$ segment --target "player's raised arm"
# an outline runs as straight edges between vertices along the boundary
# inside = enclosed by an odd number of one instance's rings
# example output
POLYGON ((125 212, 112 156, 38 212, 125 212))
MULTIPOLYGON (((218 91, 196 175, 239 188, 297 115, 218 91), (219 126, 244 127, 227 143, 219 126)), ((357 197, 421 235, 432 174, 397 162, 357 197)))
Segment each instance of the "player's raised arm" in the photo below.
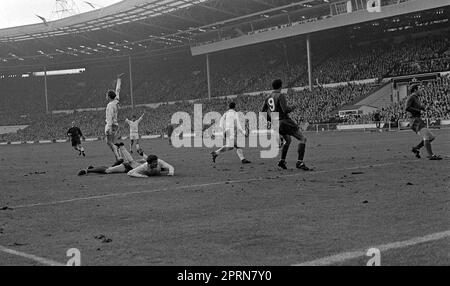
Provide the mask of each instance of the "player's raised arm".
POLYGON ((139 124, 143 119, 145 114, 145 111, 138 120, 137 120, 139 124))
POLYGON ((158 159, 158 163, 161 167, 162 169, 166 170, 167 174, 165 175, 170 176, 174 176, 174 167, 169 164, 166 162, 160 159, 158 159))
POLYGON ((124 74, 122 73, 117 76, 116 87, 116 91, 115 89, 116 94, 116 98, 119 102, 120 98, 120 95, 122 79, 121 78, 124 74))

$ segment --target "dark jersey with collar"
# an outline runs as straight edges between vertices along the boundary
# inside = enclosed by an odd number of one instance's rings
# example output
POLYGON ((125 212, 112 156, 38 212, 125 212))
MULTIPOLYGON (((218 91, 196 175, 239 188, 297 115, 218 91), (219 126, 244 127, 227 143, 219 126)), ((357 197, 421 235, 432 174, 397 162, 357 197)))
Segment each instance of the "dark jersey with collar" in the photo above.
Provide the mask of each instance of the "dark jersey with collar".
POLYGON ((73 127, 68 130, 67 135, 73 139, 77 139, 83 136, 81 130, 77 127, 73 127))
POLYGON ((285 95, 280 93, 279 91, 275 91, 267 97, 264 103, 263 110, 261 111, 269 113, 268 114, 270 120, 270 116, 272 112, 273 113, 277 112, 279 115, 279 120, 286 120, 290 119, 289 115, 288 114, 292 111, 287 105, 287 101, 285 95))
POLYGON ((416 94, 412 94, 407 100, 406 105, 406 110, 410 115, 411 118, 420 118, 421 116, 421 111, 424 109, 417 95, 416 94))

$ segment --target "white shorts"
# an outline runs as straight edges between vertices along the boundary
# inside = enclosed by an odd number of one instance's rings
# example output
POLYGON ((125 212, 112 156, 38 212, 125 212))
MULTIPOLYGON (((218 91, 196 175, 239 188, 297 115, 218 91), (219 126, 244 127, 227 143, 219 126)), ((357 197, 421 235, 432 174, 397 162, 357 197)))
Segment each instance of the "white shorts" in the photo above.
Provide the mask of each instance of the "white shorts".
POLYGON ((422 128, 417 134, 422 137, 423 140, 426 141, 431 141, 435 139, 435 137, 428 128, 422 128))
POLYGON ((139 134, 135 133, 131 134, 130 135, 130 140, 139 140, 140 138, 139 134))

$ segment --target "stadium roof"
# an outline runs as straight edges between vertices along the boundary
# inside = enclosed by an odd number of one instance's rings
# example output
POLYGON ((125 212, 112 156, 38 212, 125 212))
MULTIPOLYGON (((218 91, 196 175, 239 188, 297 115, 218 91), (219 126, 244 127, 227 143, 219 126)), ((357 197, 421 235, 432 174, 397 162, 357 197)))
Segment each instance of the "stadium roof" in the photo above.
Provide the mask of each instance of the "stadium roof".
MULTIPOLYGON (((262 26, 269 25, 290 17, 304 18, 315 17, 319 13, 330 13, 330 4, 341 2, 343 0, 126 0, 104 8, 55 21, 4 29, 0 29, 0 69, 7 70, 52 66, 86 63, 124 58, 130 55, 134 57, 183 52, 189 53, 189 47, 197 42, 201 42, 211 34, 226 32, 231 28, 239 33, 241 25, 262 26)), ((384 25, 398 25, 400 30, 405 25, 413 26, 419 23, 413 15, 404 17, 400 22, 385 21, 376 28, 369 24, 371 33, 386 30, 384 25)), ((423 13, 422 20, 426 22, 439 18, 448 19, 450 7, 436 13, 423 13)), ((448 25, 447 21, 441 25, 448 25)))
POLYGON ((81 61, 95 58, 152 53, 165 52, 175 49, 185 48, 191 45, 196 36, 228 25, 265 18, 296 10, 310 8, 316 5, 324 5, 337 0, 184 0, 127 0, 104 8, 55 21, 31 25, 9 28, 0 30, 0 65, 4 66, 25 65, 38 65, 59 62, 81 61))

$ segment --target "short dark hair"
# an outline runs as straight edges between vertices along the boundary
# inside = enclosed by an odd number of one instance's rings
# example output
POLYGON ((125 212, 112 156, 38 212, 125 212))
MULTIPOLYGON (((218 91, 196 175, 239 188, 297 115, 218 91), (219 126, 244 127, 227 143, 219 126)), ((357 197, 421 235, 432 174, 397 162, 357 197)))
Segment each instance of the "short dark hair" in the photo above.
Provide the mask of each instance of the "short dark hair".
POLYGON ((116 95, 115 91, 111 90, 110 89, 107 93, 107 96, 111 99, 115 99, 117 95, 116 95))
POLYGON ((236 107, 236 103, 235 102, 231 102, 229 105, 230 110, 231 109, 235 109, 236 107))
POLYGON ((417 91, 418 91, 419 87, 419 84, 415 83, 415 84, 410 85, 409 90, 411 94, 417 91))
POLYGON ((148 164, 150 164, 158 160, 158 157, 155 155, 150 155, 146 158, 148 159, 146 160, 148 164))
POLYGON ((283 83, 281 79, 277 79, 273 81, 272 86, 274 90, 277 90, 282 88, 283 83))

